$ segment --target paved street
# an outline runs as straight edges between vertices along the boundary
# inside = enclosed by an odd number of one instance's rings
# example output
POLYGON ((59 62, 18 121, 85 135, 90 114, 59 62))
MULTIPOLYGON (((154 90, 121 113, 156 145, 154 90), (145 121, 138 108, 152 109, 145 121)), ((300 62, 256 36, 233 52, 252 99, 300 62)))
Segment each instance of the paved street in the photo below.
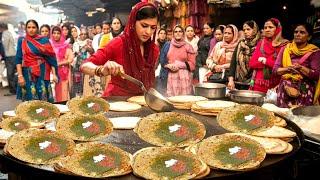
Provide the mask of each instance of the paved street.
POLYGON ((17 100, 16 101, 16 96, 4 96, 4 94, 8 93, 8 89, 4 88, 0 88, 0 112, 2 116, 3 111, 14 110, 14 109, 19 102, 22 102, 17 100))

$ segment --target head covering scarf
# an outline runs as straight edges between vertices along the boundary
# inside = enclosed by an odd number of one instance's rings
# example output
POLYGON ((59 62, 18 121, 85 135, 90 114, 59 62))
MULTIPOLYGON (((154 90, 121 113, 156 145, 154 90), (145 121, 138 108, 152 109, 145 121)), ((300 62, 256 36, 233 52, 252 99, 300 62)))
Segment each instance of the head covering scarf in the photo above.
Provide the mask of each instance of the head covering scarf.
MULTIPOLYGON (((152 37, 148 41, 144 42, 144 53, 142 56, 140 46, 141 42, 138 37, 135 28, 137 12, 145 7, 151 7, 157 10, 157 9, 154 5, 150 3, 141 2, 137 3, 130 13, 128 21, 123 34, 119 36, 122 40, 124 44, 123 52, 126 63, 124 65, 125 70, 127 74, 131 75, 136 78, 140 79, 144 84, 147 89, 151 88, 154 82, 155 72, 155 65, 157 58, 154 52, 157 47, 155 43, 156 31, 154 33, 152 37)), ((136 89, 136 85, 130 84, 130 86, 134 86, 133 89, 136 89)))
POLYGON ((249 62, 252 55, 256 47, 257 43, 260 39, 260 35, 258 26, 255 21, 253 21, 254 25, 252 35, 251 37, 246 39, 246 38, 240 40, 239 44, 237 47, 236 54, 237 52, 236 58, 237 56, 237 62, 235 78, 238 81, 243 82, 247 80, 250 80, 251 76, 249 65, 249 62))
POLYGON ((46 36, 42 36, 37 34, 33 36, 30 36, 27 32, 22 44, 23 58, 23 62, 22 66, 25 67, 32 67, 32 75, 39 77, 41 73, 40 67, 39 64, 39 60, 42 63, 46 62, 57 69, 57 62, 55 58, 55 53, 47 37, 46 36), (46 59, 42 56, 35 54, 30 45, 30 44, 36 49, 39 51, 39 54, 50 57, 54 57, 52 58, 48 58, 46 59))
MULTIPOLYGON (((57 61, 59 62, 64 61, 66 52, 67 50, 70 46, 67 40, 65 40, 65 37, 62 32, 60 27, 54 27, 53 29, 52 27, 50 41, 52 45, 54 51, 56 55, 57 61), (60 39, 59 41, 55 41, 52 35, 54 30, 58 29, 56 28, 59 28, 61 33, 60 39)), ((65 66, 60 66, 58 70, 59 78, 60 76, 61 80, 67 80, 69 75, 69 68, 65 66)))
POLYGON ((238 30, 236 26, 231 24, 229 25, 233 30, 233 38, 231 42, 229 43, 227 43, 223 38, 223 41, 218 43, 219 45, 220 43, 220 47, 216 45, 214 49, 212 57, 216 64, 225 64, 227 60, 226 58, 222 58, 227 52, 230 53, 234 52, 236 45, 237 47, 238 41, 238 30))
MULTIPOLYGON (((179 40, 179 41, 174 38, 172 38, 171 43, 172 45, 178 48, 182 47, 183 46, 187 43, 183 37, 181 37, 183 38, 179 40)), ((184 30, 180 25, 176 25, 173 29, 173 33, 174 32, 176 28, 180 28, 184 34, 184 30)))

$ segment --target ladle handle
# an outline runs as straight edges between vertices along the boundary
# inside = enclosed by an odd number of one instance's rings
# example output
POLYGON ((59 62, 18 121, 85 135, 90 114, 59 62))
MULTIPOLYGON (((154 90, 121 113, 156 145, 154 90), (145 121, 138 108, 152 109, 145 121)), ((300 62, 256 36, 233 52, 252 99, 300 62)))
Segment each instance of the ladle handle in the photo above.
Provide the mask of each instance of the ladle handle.
POLYGON ((134 78, 133 77, 121 72, 118 74, 125 79, 137 85, 145 92, 147 92, 147 91, 143 83, 140 81, 134 78))

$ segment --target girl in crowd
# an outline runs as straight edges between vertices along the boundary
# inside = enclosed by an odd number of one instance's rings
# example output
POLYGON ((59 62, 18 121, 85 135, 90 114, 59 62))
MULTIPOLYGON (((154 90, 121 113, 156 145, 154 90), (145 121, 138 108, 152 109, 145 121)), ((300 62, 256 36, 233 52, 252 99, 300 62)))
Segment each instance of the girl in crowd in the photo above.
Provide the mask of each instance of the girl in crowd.
POLYGON ((50 38, 50 26, 47 24, 43 24, 40 28, 40 33, 42 36, 46 36, 46 37, 50 38))
POLYGON ((231 60, 230 71, 228 79, 228 87, 233 90, 236 86, 237 89, 249 89, 249 84, 252 76, 252 72, 249 67, 249 61, 254 51, 257 44, 260 39, 260 35, 259 31, 258 26, 255 21, 250 20, 244 23, 243 25, 244 39, 240 39, 240 40, 234 52, 231 60))
POLYGON ((198 42, 198 49, 196 59, 196 65, 194 73, 194 78, 196 81, 203 82, 205 74, 208 70, 206 64, 206 60, 208 56, 210 48, 210 42, 213 36, 214 24, 209 23, 205 23, 207 24, 204 24, 203 29, 204 36, 200 38, 200 39, 198 42))
POLYGON ((160 51, 164 45, 167 41, 166 35, 167 35, 166 29, 162 28, 158 31, 158 38, 156 42, 157 46, 158 44, 160 51))
POLYGON ((69 24, 63 24, 62 27, 62 32, 63 36, 67 42, 70 42, 71 36, 71 29, 69 24))
POLYGON ((79 37, 80 31, 78 27, 74 26, 71 28, 71 34, 70 43, 72 47, 73 45, 77 40, 79 37))
POLYGON ((228 25, 227 25, 224 31, 223 41, 217 43, 212 51, 209 56, 206 62, 208 67, 211 71, 208 75, 207 73, 208 81, 211 82, 222 83, 226 83, 227 81, 227 76, 229 72, 230 64, 233 52, 234 52, 239 40, 238 39, 238 30, 236 26, 231 24, 230 24, 228 25))
POLYGON ((70 98, 70 81, 71 77, 70 65, 73 61, 74 56, 72 51, 69 46, 69 44, 65 39, 62 33, 62 31, 60 27, 56 26, 52 28, 51 37, 50 41, 52 45, 55 52, 58 64, 58 72, 60 79, 59 84, 58 82, 55 86, 55 90, 56 102, 68 101, 70 98))
POLYGON ((46 63, 50 65, 49 67, 52 67, 53 75, 53 80, 58 83, 57 68, 57 62, 54 51, 47 37, 38 35, 39 28, 38 23, 34 20, 28 20, 26 24, 26 36, 18 39, 16 59, 16 63, 18 76, 17 99, 21 99, 22 101, 35 100, 33 99, 41 100, 45 100, 50 102, 54 102, 50 80, 50 69, 47 69, 45 65, 46 63))
MULTIPOLYGON (((80 67, 84 60, 88 58, 94 51, 91 44, 91 40, 88 37, 88 33, 86 29, 85 28, 81 28, 80 32, 80 36, 73 45, 73 49, 75 56, 75 61, 73 65, 73 89, 72 87, 73 92, 72 95, 77 96, 92 94, 89 86, 89 76, 83 76, 83 75, 80 71, 80 67)), ((95 82, 91 85, 93 86, 96 82, 95 82)), ((101 89, 98 90, 101 91, 101 89)))
POLYGON ((123 30, 123 25, 120 19, 116 17, 115 16, 112 20, 111 25, 111 29, 110 33, 106 34, 103 35, 100 41, 99 49, 102 48, 106 47, 106 46, 109 42, 109 41, 118 36, 121 34, 122 34, 123 30))
POLYGON ((191 45, 185 41, 184 30, 180 25, 176 25, 173 30, 173 38, 170 43, 170 46, 165 58, 161 58, 161 65, 168 69, 167 91, 167 95, 170 96, 183 95, 192 94, 192 72, 195 67, 195 53, 191 45), (162 60, 168 60, 167 62, 162 60))
POLYGON ((298 105, 299 106, 309 106, 318 103, 319 99, 319 92, 320 88, 319 84, 320 64, 320 52, 318 47, 312 44, 307 43, 311 38, 313 30, 311 26, 307 24, 300 24, 295 27, 294 32, 294 38, 292 43, 288 43, 286 46, 281 49, 278 56, 273 70, 276 74, 281 76, 280 84, 277 89, 277 106, 286 108, 298 105), (316 87, 318 88, 316 94, 316 87))
POLYGON ((210 54, 212 51, 212 50, 216 44, 217 43, 223 40, 223 35, 225 27, 225 25, 220 25, 216 27, 214 31, 214 38, 212 38, 210 42, 210 45, 209 56, 210 54))
POLYGON ((89 58, 87 60, 82 66, 82 71, 87 74, 100 76, 113 75, 112 79, 104 93, 103 96, 131 96, 144 94, 140 87, 118 76, 120 72, 125 73, 143 82, 147 89, 153 87, 155 79, 155 67, 159 53, 159 48, 155 45, 156 30, 159 17, 157 9, 153 4, 141 2, 134 6, 130 14, 128 22, 123 34, 120 35, 113 40, 104 48, 99 50, 89 58))
POLYGON ((194 52, 197 52, 198 48, 197 43, 198 45, 199 37, 195 35, 195 33, 194 28, 190 25, 188 25, 185 29, 185 41, 191 45, 192 45, 194 52))
POLYGON ((272 70, 276 59, 280 49, 288 43, 288 40, 283 39, 281 35, 282 33, 282 28, 281 24, 279 20, 275 18, 271 18, 265 22, 264 27, 264 38, 258 43, 254 52, 249 62, 249 68, 253 70, 252 80, 249 85, 253 86, 249 88, 252 90, 266 93, 269 89, 275 87, 279 81, 277 77, 272 74, 272 70))

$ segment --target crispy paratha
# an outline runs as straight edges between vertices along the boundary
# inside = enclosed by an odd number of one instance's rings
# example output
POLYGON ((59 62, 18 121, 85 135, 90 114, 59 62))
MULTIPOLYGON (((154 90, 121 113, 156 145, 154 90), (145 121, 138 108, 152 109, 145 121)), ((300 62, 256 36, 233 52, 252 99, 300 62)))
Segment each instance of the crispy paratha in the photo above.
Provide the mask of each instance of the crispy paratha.
POLYGON ((140 150, 134 154, 132 166, 135 175, 148 179, 193 179, 197 177, 202 177, 208 174, 208 166, 204 163, 193 154, 177 148, 163 147, 148 147, 140 150))
POLYGON ((14 157, 18 159, 29 163, 38 164, 52 164, 58 162, 64 158, 68 155, 72 154, 75 144, 72 140, 67 138, 62 134, 55 132, 47 130, 33 129, 27 129, 17 133, 9 138, 7 144, 7 152, 14 157))
POLYGON ((81 141, 92 141, 99 140, 107 136, 112 132, 113 128, 113 126, 111 122, 103 115, 87 116, 76 114, 68 114, 61 116, 58 120, 56 126, 57 131, 65 135, 65 136, 74 140, 81 141))
POLYGON ((60 113, 59 109, 54 105, 46 101, 32 100, 33 101, 28 101, 21 103, 16 107, 15 111, 17 116, 22 117, 27 121, 28 121, 35 124, 31 126, 37 126, 45 123, 50 122, 59 117, 60 113))
POLYGON ((219 113, 217 120, 220 126, 227 130, 231 131, 232 132, 239 132, 248 134, 252 134, 253 132, 262 130, 273 126, 274 125, 275 117, 272 112, 270 112, 258 106, 253 105, 249 105, 245 104, 247 105, 237 105, 237 106, 225 109, 219 113))
POLYGON ((104 99, 99 97, 90 96, 88 97, 78 98, 74 98, 69 101, 68 102, 67 104, 71 112, 75 114, 86 115, 92 115, 103 114, 109 110, 109 103, 105 100, 104 99))
POLYGON ((77 144, 73 154, 69 156, 59 164, 60 168, 57 169, 61 169, 65 172, 79 175, 87 177, 97 178, 101 178, 119 176, 127 174, 133 171, 130 164, 131 160, 131 154, 121 149, 110 144, 105 144, 98 142, 89 142, 87 143, 83 143, 77 144))
POLYGON ((17 132, 22 130, 27 129, 31 127, 31 123, 30 122, 23 119, 24 118, 16 117, 10 117, 3 119, 0 123, 0 128, 1 128, 7 131, 13 132, 17 132))
POLYGON ((262 145, 256 141, 249 138, 243 136, 227 134, 212 136, 206 139, 199 143, 197 150, 197 155, 206 163, 211 167, 214 168, 227 170, 240 171, 245 171, 245 170, 257 168, 260 164, 266 157, 266 152, 262 145))
POLYGON ((164 113, 160 113, 152 114, 141 119, 136 127, 134 131, 137 133, 140 138, 154 145, 159 146, 170 146, 181 147, 188 146, 191 144, 197 143, 203 139, 206 133, 205 126, 201 122, 194 118, 190 116, 179 113, 171 112, 166 112, 164 113))

